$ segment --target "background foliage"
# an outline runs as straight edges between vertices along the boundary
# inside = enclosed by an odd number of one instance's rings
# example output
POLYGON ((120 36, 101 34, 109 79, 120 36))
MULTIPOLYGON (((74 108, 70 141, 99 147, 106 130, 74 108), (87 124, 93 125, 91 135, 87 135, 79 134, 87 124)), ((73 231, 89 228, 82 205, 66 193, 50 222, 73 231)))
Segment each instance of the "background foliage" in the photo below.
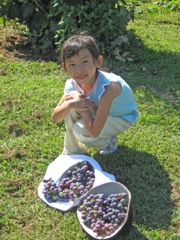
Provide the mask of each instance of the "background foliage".
MULTIPOLYGON (((128 4, 123 0, 80 0, 15 0, 11 1, 5 0, 9 3, 6 9, 4 9, 4 14, 10 18, 18 18, 21 22, 25 22, 29 28, 30 34, 27 42, 33 45, 38 45, 41 50, 47 50, 54 47, 60 48, 63 41, 68 37, 72 35, 82 33, 89 34, 95 37, 97 41, 101 43, 101 51, 104 53, 110 53, 113 48, 119 48, 124 44, 128 44, 128 39, 126 27, 128 22, 133 19, 134 11, 134 3, 130 1, 128 4), (107 43, 109 47, 107 50, 107 43)), ((113 55, 117 55, 114 51, 113 55)))

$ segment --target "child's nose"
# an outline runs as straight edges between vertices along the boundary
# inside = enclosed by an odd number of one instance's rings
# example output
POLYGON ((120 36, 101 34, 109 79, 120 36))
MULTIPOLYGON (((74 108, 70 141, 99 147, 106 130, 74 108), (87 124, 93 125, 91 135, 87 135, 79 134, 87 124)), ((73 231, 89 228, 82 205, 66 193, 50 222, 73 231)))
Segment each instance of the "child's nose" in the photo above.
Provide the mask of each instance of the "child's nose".
POLYGON ((78 65, 77 67, 77 71, 80 72, 82 71, 82 65, 78 65))

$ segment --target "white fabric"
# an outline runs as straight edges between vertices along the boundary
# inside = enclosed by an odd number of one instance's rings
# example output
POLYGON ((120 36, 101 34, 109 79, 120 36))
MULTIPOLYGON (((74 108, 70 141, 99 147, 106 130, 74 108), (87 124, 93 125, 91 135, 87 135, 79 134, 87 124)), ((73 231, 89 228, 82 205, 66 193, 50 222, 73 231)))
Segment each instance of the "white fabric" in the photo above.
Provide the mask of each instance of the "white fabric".
MULTIPOLYGON (((47 179, 51 177, 56 183, 57 184, 63 173, 72 166, 78 162, 87 161, 94 167, 95 179, 93 187, 109 182, 115 182, 115 177, 112 175, 106 172, 102 171, 101 167, 100 166, 97 162, 97 161, 85 155, 61 155, 55 159, 52 163, 50 163, 43 179, 47 179)), ((71 209, 73 207, 78 206, 80 201, 82 197, 78 198, 76 202, 59 202, 61 201, 53 202, 51 203, 47 201, 42 192, 44 187, 44 184, 42 180, 38 188, 38 194, 41 199, 47 204, 51 207, 55 208, 62 211, 67 211, 71 209)))

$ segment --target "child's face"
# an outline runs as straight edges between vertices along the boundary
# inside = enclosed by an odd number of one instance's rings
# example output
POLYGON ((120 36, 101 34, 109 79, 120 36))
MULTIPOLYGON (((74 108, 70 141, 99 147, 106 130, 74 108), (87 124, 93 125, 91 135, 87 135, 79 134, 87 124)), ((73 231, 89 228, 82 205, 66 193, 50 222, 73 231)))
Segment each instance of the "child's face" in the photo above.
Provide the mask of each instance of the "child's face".
POLYGON ((71 78, 75 80, 80 86, 83 85, 89 85, 93 84, 96 79, 96 69, 101 66, 103 61, 103 57, 100 55, 97 60, 93 59, 91 52, 87 49, 81 49, 78 54, 79 55, 75 55, 72 57, 67 59, 64 65, 64 63, 63 62, 62 66, 67 72, 71 78))

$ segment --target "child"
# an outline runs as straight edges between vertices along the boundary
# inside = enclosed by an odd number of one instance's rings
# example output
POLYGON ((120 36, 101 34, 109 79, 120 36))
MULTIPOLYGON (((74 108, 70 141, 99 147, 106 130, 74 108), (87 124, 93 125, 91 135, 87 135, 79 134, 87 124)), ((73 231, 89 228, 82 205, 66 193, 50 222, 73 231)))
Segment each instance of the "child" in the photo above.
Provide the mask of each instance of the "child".
POLYGON ((138 116, 138 111, 134 97, 131 89, 129 86, 121 77, 111 73, 104 72, 99 70, 103 62, 103 56, 99 54, 98 48, 94 40, 91 36, 78 35, 70 38, 63 44, 61 53, 62 67, 68 74, 70 78, 66 81, 65 86, 64 95, 52 113, 52 120, 57 123, 64 120, 66 129, 63 154, 85 154, 85 147, 88 146, 94 147, 104 155, 112 153, 117 149, 116 140, 118 135, 130 128, 138 116))

